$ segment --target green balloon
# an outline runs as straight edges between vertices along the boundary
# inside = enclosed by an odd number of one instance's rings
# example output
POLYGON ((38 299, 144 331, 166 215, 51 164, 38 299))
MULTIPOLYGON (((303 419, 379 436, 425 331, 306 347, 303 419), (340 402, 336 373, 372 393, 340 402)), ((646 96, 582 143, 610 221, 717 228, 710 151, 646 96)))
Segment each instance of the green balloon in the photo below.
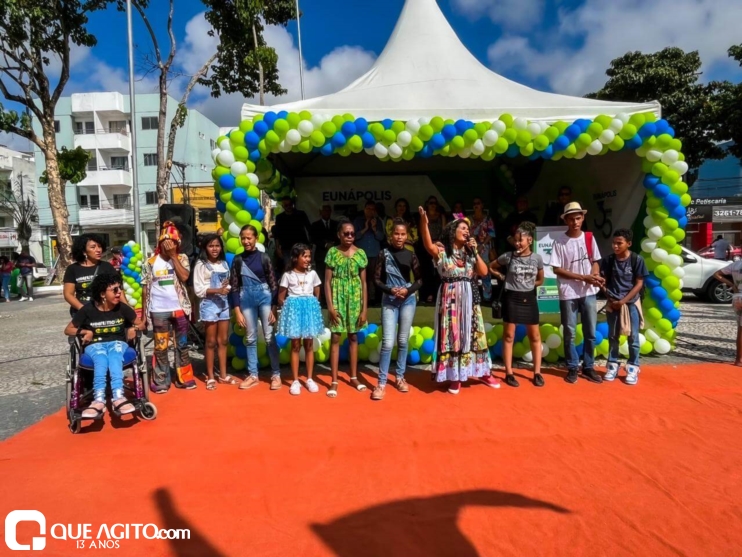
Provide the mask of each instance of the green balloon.
POLYGON ((481 138, 484 134, 489 128, 490 127, 486 125, 480 122, 480 123, 475 124, 474 128, 473 128, 476 133, 478 138, 481 138))
POLYGON ((411 150, 415 153, 419 152, 424 148, 424 144, 420 137, 414 136, 409 146, 411 150))
POLYGON ((534 140, 534 146, 537 150, 542 151, 548 147, 549 143, 549 138, 545 135, 538 135, 534 140))
POLYGON ((552 363, 552 364, 557 362, 559 358, 559 353, 555 350, 550 350, 550 351, 544 358, 548 363, 552 363))
POLYGON ((526 350, 524 346, 520 343, 514 343, 513 348, 513 357, 519 359, 523 357, 526 352, 526 350))
POLYGON ((515 143, 520 147, 524 147, 530 143, 533 139, 531 133, 527 130, 518 130, 517 133, 515 143))
POLYGON ((321 129, 321 133, 325 136, 323 137, 329 138, 333 136, 337 131, 337 126, 332 122, 329 121, 322 124, 321 129))
POLYGON ((673 291, 680 287, 679 279, 673 275, 669 275, 662 279, 662 285, 668 292, 673 291))
POLYGON ((435 130, 432 125, 422 125, 418 133, 419 138, 423 141, 429 141, 432 137, 435 132, 435 130))
POLYGON ((383 132, 382 139, 382 141, 388 146, 395 142, 397 137, 397 135, 392 129, 388 129, 383 132))
POLYGON ((596 122, 591 123, 587 129, 587 133, 591 136, 592 140, 597 139, 603 131, 603 126, 596 122))
POLYGON ((223 175, 230 174, 231 172, 230 168, 228 168, 220 165, 215 168, 215 170, 217 177, 221 177, 223 175))
POLYGON ((231 200, 226 203, 226 208, 228 213, 235 214, 241 210, 241 207, 231 200))
POLYGON ((286 119, 291 129, 295 129, 299 126, 298 125, 301 120, 301 115, 293 112, 289 113, 286 119))
POLYGON ((554 142, 560 134, 560 130, 554 125, 551 125, 544 133, 544 134, 547 138, 549 142, 554 142))
POLYGON ((681 242, 685 239, 686 235, 685 231, 680 228, 678 228, 672 231, 672 235, 675 239, 677 243, 681 242))
POLYGON ((636 126, 630 123, 625 124, 619 133, 619 137, 625 140, 629 140, 635 136, 637 132, 636 126))
POLYGON ((226 204, 228 202, 230 202, 232 193, 232 191, 229 191, 225 190, 220 193, 219 196, 222 202, 226 204))
POLYGON ((244 133, 247 133, 253 130, 253 122, 249 120, 242 120, 239 126, 239 130, 244 133))
POLYGON ((470 146, 479 138, 476 131, 473 129, 469 129, 464 132, 463 137, 464 141, 467 146, 470 146))
POLYGON ((391 130, 395 132, 395 136, 405 130, 405 123, 401 121, 394 121, 392 125, 391 130))
POLYGON ((499 120, 506 124, 507 127, 511 127, 513 124, 514 119, 512 115, 505 113, 506 114, 502 114, 499 118, 499 120))
POLYGON ((231 253, 236 253, 237 251, 241 246, 240 240, 237 238, 229 238, 226 242, 226 250, 231 253))
POLYGON ((353 153, 360 153, 363 149, 363 141, 359 136, 355 135, 348 139, 347 145, 353 153))
POLYGON ((501 133, 501 138, 503 138, 507 141, 509 145, 515 143, 518 135, 518 131, 512 128, 508 128, 502 135, 501 133))
POLYGON ((675 219, 671 218, 667 218, 662 224, 663 229, 664 229, 670 234, 677 229, 678 229, 679 225, 678 221, 675 219))
POLYGON ((659 208, 663 206, 662 201, 661 199, 654 197, 649 197, 648 195, 647 200, 647 207, 651 209, 655 209, 659 208))
POLYGON ((230 133, 229 140, 233 146, 244 145, 244 140, 245 134, 239 130, 235 130, 230 133))
POLYGON ((274 122, 274 129, 276 133, 277 133, 279 137, 283 138, 289 130, 290 126, 288 121, 284 119, 279 119, 274 122))
POLYGON ((592 143, 593 139, 588 133, 581 133, 577 138, 575 142, 578 146, 585 148, 586 147, 592 143))
POLYGON ((367 361, 369 357, 369 348, 364 344, 358 346, 358 359, 362 361, 367 361))
POLYGON ((247 210, 242 210, 237 212, 234 216, 234 220, 240 227, 244 226, 248 224, 252 218, 251 214, 247 210))
POLYGON ((320 147, 324 145, 325 141, 325 136, 322 132, 315 130, 311 134, 309 139, 313 147, 320 147))
POLYGON ((647 355, 651 353, 653 349, 653 346, 651 342, 645 340, 645 342, 641 345, 640 349, 640 353, 643 355, 647 355))
POLYGON ((436 132, 441 131, 445 124, 445 122, 441 117, 437 116, 430 121, 430 125, 433 129, 436 132))
POLYGON ((661 280, 666 277, 671 275, 671 271, 669 267, 663 264, 659 264, 654 270, 654 274, 661 280))
POLYGON ((671 250, 677 243, 674 237, 670 235, 667 235, 660 238, 659 243, 660 247, 666 250, 671 250))
POLYGON ((679 196, 686 194, 688 190, 688 187, 686 183, 682 181, 678 181, 671 186, 671 192, 679 196))
POLYGON ((504 137, 500 137, 496 143, 495 142, 494 149, 495 153, 499 154, 503 154, 504 153, 508 150, 509 146, 508 142, 504 137))
POLYGON ((451 141, 451 146, 458 150, 465 148, 465 142, 462 136, 455 136, 451 141))
POLYGON ((646 310, 648 320, 652 323, 657 323, 662 317, 662 313, 657 307, 653 307, 646 310))
POLYGON ((307 154, 311 152, 313 147, 312 143, 308 140, 304 140, 300 142, 298 146, 298 150, 302 153, 307 154))

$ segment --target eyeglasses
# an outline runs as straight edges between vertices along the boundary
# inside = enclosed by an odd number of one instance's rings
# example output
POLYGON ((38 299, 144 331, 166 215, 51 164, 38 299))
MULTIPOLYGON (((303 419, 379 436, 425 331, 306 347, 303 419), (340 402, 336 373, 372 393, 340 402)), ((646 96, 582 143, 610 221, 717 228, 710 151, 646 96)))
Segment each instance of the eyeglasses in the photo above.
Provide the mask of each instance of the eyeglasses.
POLYGON ((347 237, 353 237, 355 236, 355 232, 353 231, 345 231, 347 232, 342 232, 342 236, 347 237))
POLYGON ((119 294, 117 293, 121 292, 121 288, 117 286, 113 287, 109 289, 115 294, 119 294))

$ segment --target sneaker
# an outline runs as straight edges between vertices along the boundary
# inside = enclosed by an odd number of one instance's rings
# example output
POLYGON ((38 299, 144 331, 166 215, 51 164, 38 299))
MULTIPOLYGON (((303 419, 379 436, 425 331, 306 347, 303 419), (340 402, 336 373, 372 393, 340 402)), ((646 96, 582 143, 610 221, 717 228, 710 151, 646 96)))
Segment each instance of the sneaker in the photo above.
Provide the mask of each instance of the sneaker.
POLYGON ((569 383, 573 384, 577 382, 578 378, 578 373, 577 369, 569 369, 567 375, 566 375, 564 380, 569 383))
POLYGON ((33 302, 34 301, 33 297, 29 297, 28 300, 29 302, 33 302))
POLYGON ((480 379, 483 383, 490 387, 495 389, 500 388, 501 384, 501 382, 499 379, 492 375, 488 375, 481 378, 480 379))
POLYGON ((167 386, 159 385, 157 385, 151 382, 150 387, 150 391, 153 393, 158 394, 162 394, 166 393, 169 389, 167 386))
POLYGON ((583 369, 582 372, 583 377, 589 381, 597 384, 602 383, 603 380, 601 376, 596 373, 594 369, 583 369))
POLYGON ((183 388, 186 390, 193 390, 197 388, 197 386, 196 381, 192 379, 185 382, 184 381, 183 388))
POLYGON ((282 385, 281 378, 279 374, 275 374, 271 376, 270 386, 270 390, 278 390, 280 389, 282 385))
POLYGON ((316 393, 320 390, 319 389, 318 385, 313 381, 314 380, 310 378, 306 380, 305 385, 306 389, 311 393, 316 393))
POLYGON ((371 400, 379 401, 383 399, 384 398, 385 390, 385 386, 383 385, 378 385, 373 391, 371 395, 371 400))
POLYGON ((534 376, 533 380, 533 384, 537 387, 542 387, 546 384, 541 373, 536 373, 534 376))
POLYGON ((252 388, 258 385, 259 381, 257 376, 249 375, 245 380, 240 383, 239 389, 244 390, 252 388))
POLYGON ((519 383, 515 377, 514 374, 506 374, 506 376, 505 380, 506 384, 512 387, 519 387, 519 383))
POLYGON ((618 373, 619 369, 619 364, 615 362, 608 362, 606 372, 603 378, 604 381, 613 381, 616 377, 618 373))
POLYGON ((294 380, 291 385, 289 391, 291 395, 297 396, 300 394, 301 390, 301 384, 298 380, 294 380))
POLYGON ((448 392, 455 395, 459 393, 460 389, 461 383, 460 381, 451 381, 448 388, 448 392))
POLYGON ((409 391, 409 386, 405 379, 403 377, 399 377, 396 382, 396 386, 398 391, 404 393, 410 392, 409 391))
POLYGON ((637 384, 638 380, 638 376, 640 372, 640 367, 635 365, 627 365, 626 369, 627 373, 626 379, 625 381, 627 385, 633 385, 637 384))
POLYGON ((21 296, 19 300, 21 302, 27 301, 29 299, 24 296, 21 296))

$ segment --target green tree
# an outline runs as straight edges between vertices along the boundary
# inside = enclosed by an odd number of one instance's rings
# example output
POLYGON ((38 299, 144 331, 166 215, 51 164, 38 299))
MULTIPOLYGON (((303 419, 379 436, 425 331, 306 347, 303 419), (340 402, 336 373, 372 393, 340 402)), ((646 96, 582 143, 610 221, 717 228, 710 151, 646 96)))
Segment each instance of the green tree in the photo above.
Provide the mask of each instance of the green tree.
MULTIPOLYGON (((154 28, 147 14, 147 0, 134 0, 133 4, 146 27, 152 43, 153 52, 148 58, 148 70, 158 76, 159 92, 159 122, 157 136, 157 183, 158 205, 168 203, 170 182, 175 144, 178 131, 185 123, 187 116, 187 103, 194 86, 199 85, 207 87, 213 97, 219 97, 223 93, 239 93, 248 97, 258 94, 262 105, 265 92, 278 96, 287 92, 278 84, 277 55, 274 49, 266 45, 264 38, 264 24, 284 25, 295 17, 294 0, 202 0, 206 8, 205 19, 213 26, 208 35, 219 38, 218 46, 194 74, 186 76, 178 73, 176 62, 177 46, 173 30, 174 0, 170 0, 167 24, 169 47, 166 56, 160 48, 154 28), (178 104, 178 109, 170 122, 166 122, 168 92, 173 79, 179 77, 187 77, 188 81, 178 104)), ((119 7, 123 10, 123 2, 119 1, 119 7)))
POLYGON ((585 96, 592 98, 612 101, 637 102, 659 101, 662 107, 662 115, 674 128, 676 135, 683 143, 683 151, 691 170, 686 178, 689 186, 696 180, 698 169, 705 160, 723 158, 725 152, 718 147, 715 141, 718 83, 700 84, 701 60, 697 51, 685 53, 681 48, 671 47, 655 53, 630 52, 611 61, 606 73, 608 80, 602 89, 585 96))
POLYGON ((24 192, 23 176, 21 176, 12 183, 9 181, 5 184, 0 184, 0 213, 4 213, 12 218, 15 226, 19 242, 24 249, 28 249, 30 240, 33 232, 33 227, 38 225, 38 210, 35 199, 35 195, 24 192))
POLYGON ((93 47, 97 40, 87 29, 89 14, 106 6, 106 0, 0 0, 0 93, 6 101, 20 105, 21 111, 6 108, 0 104, 0 130, 18 135, 34 143, 44 155, 49 200, 60 256, 58 272, 62 273, 71 260, 71 238, 68 221, 69 214, 65 198, 65 188, 68 180, 85 176, 85 165, 88 160, 75 151, 61 152, 57 149, 54 120, 55 108, 70 77, 70 50, 72 46, 93 47), (41 133, 36 133, 32 126, 32 117, 37 120, 41 133), (59 75, 53 75, 52 66, 60 66, 59 75))
MULTIPOLYGON (((737 158, 742 159, 742 83, 733 84, 727 81, 719 84, 716 121, 716 140, 721 141, 733 141, 727 150, 737 158)), ((742 44, 731 47, 728 51, 729 56, 742 66, 742 44)))

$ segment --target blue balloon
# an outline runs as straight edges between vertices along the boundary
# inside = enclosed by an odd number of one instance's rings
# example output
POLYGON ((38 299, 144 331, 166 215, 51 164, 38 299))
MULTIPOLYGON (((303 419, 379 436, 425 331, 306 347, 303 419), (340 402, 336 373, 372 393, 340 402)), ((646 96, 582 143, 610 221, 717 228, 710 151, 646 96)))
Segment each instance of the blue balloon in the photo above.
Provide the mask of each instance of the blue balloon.
POLYGON ((329 156, 333 154, 334 150, 333 146, 331 142, 327 142, 321 147, 320 151, 322 155, 329 156))
POLYGON ((665 318, 666 318, 672 322, 677 322, 680 318, 681 316, 681 312, 676 308, 674 308, 665 314, 665 318))
POLYGON ((535 152, 528 156, 528 159, 532 161, 532 160, 536 160, 540 158, 541 158, 541 153, 536 151, 537 152, 535 152))
POLYGON ((661 119, 654 123, 655 127, 655 132, 658 136, 663 134, 668 132, 667 131, 670 126, 668 122, 664 119, 661 119))
POLYGON ((341 128, 342 134, 344 137, 349 138, 357 133, 357 129, 354 123, 348 121, 343 124, 341 128))
POLYGON ((235 188, 232 192, 231 200, 235 202, 240 204, 244 204, 248 197, 247 191, 243 188, 235 188))
POLYGON ((667 298, 667 291, 661 286, 655 286, 650 290, 650 294, 653 299, 657 302, 661 302, 663 300, 667 298))
POLYGON ((249 153, 249 160, 255 162, 259 161, 260 160, 262 155, 258 149, 255 149, 249 153))
POLYGON ((410 365, 415 365, 419 363, 420 361, 420 355, 418 350, 412 350, 408 352, 408 355, 407 360, 410 365))
POLYGON ((511 145, 510 146, 506 152, 506 156, 510 157, 511 158, 517 157, 520 153, 520 151, 519 147, 515 144, 511 145))
POLYGON ((638 135, 644 139, 645 139, 654 135, 657 133, 657 126, 653 123, 645 123, 638 131, 638 135))
POLYGON ((341 344, 341 348, 343 347, 348 348, 349 346, 349 340, 346 338, 341 344))
POLYGON ((264 219, 265 215, 263 208, 259 209, 253 214, 253 218, 258 221, 262 221, 264 219))
POLYGON ((431 138, 429 145, 435 150, 439 150, 443 148, 446 144, 446 140, 442 133, 435 133, 431 138))
POLYGON ((607 338, 609 334, 609 326, 607 322, 602 322, 597 324, 596 329, 596 335, 598 332, 605 338, 607 338))
POLYGON ((498 340, 493 346, 491 350, 494 355, 499 358, 503 357, 502 356, 502 344, 503 346, 502 340, 498 340))
POLYGON ((596 346, 600 344, 604 339, 604 335, 598 331, 596 330, 595 340, 595 344, 596 346))
POLYGON ((249 150, 253 150, 257 148, 259 144, 260 140, 260 136, 254 131, 249 131, 245 136, 245 143, 249 150))
POLYGON ((554 148, 552 145, 548 145, 546 149, 541 153, 541 157, 548 160, 552 158, 554 154, 554 148))
POLYGON ((374 324, 368 324, 368 326, 366 328, 368 334, 376 334, 378 330, 378 325, 374 324))
POLYGON ((677 219, 678 221, 679 228, 684 229, 685 229, 688 223, 687 215, 682 217, 677 219))
POLYGON ((246 359, 246 347, 243 343, 239 343, 241 344, 236 345, 234 350, 237 357, 242 359, 246 359))
POLYGON ((229 343, 233 346, 235 346, 244 345, 243 338, 236 334, 237 333, 232 333, 229 338, 229 343))
POLYGON ((349 359, 350 354, 349 353, 349 347, 346 345, 342 345, 339 350, 339 360, 343 362, 347 362, 349 359))
POLYGON ((654 192, 655 196, 659 198, 663 198, 667 197, 670 192, 670 187, 665 184, 661 183, 656 186, 654 190, 654 192))
POLYGON ((675 308, 673 300, 669 298, 666 298, 661 301, 657 303, 658 308, 662 311, 663 315, 666 314, 675 308))
POLYGON ((653 288, 661 285, 661 281, 655 275, 651 274, 645 278, 645 284, 647 288, 653 288))
POLYGON ((681 202, 680 197, 675 194, 671 193, 666 196, 664 200, 664 204, 668 209, 672 209, 679 206, 681 202))
POLYGON ((686 216, 687 212, 686 208, 681 205, 676 206, 678 207, 673 208, 671 212, 671 216, 677 220, 681 218, 686 216))
MULTIPOLYGON (((575 124, 572 124, 566 128, 564 132, 564 136, 568 138, 570 143, 574 141, 582 132, 579 126, 575 124)), ((567 149, 568 145, 563 148, 567 149)))
POLYGON ((281 335, 276 335, 276 337, 275 338, 279 348, 282 349, 288 345, 289 343, 289 338, 285 336, 281 335))
MULTIPOLYGON (((336 132, 331 139, 332 146, 336 149, 340 149, 345 145, 347 140, 345 134, 338 132, 336 132)), ((346 122, 347 125, 350 122, 346 122)))
POLYGON ((226 213, 226 204, 220 200, 216 202, 216 207, 219 213, 223 214, 222 215, 226 213))
POLYGON ((373 148, 376 144, 376 140, 374 136, 369 132, 364 132, 361 136, 362 140, 364 149, 373 148))
POLYGON ((229 267, 231 268, 233 260, 235 256, 235 254, 231 253, 226 253, 225 256, 227 262, 229 267))
POLYGON ((634 150, 640 148, 643 144, 641 137, 637 134, 625 142, 624 147, 628 149, 634 150))
POLYGON ((592 121, 587 119, 579 119, 574 123, 579 126, 581 133, 585 133, 592 122, 592 121))
POLYGON ((669 126, 671 127, 668 127, 665 133, 669 135, 674 138, 676 133, 673 127, 669 126))
POLYGON ((284 111, 280 111, 277 115, 279 119, 286 119, 289 113, 287 111, 283 110, 284 111))
POLYGON ((658 177, 651 174, 647 174, 644 179, 643 183, 646 189, 653 190, 657 185, 661 183, 661 179, 658 177))
POLYGON ((419 152, 419 156, 422 158, 431 158, 434 154, 434 148, 429 144, 425 145, 423 149, 419 152))
POLYGON ((393 120, 389 119, 384 119, 382 122, 382 124, 385 130, 389 129, 391 128, 393 124, 393 120))
POLYGON ((122 249, 123 254, 126 255, 130 255, 132 252, 131 247, 127 244, 125 244, 122 249))
POLYGON ((132 276, 132 275, 131 271, 127 268, 125 269, 123 269, 123 274, 126 276, 132 276))
POLYGON ((518 324, 520 325, 516 325, 515 332, 515 342, 519 342, 525 338, 527 331, 525 325, 518 324))
POLYGON ((422 352, 427 355, 432 354, 435 350, 435 343, 433 339, 428 339, 423 342, 421 349, 422 352))
POLYGON ((276 113, 271 111, 264 113, 263 123, 264 121, 271 129, 278 117, 276 113))
POLYGON ((232 190, 235 186, 235 177, 230 174, 226 174, 219 177, 219 183, 222 189, 227 190, 232 190))
POLYGON ((464 132, 467 131, 468 127, 467 123, 465 120, 461 119, 457 121, 456 121, 454 125, 455 128, 458 135, 463 135, 464 132))
POLYGON ((565 131, 565 135, 560 135, 555 141, 553 145, 555 151, 559 152, 564 150, 568 148, 571 142, 569 137, 566 134, 567 129, 565 131))
POLYGON ((259 202, 256 198, 248 197, 244 203, 244 208, 253 216, 260 208, 259 202))
POLYGON ((582 357, 584 353, 584 343, 580 343, 580 344, 576 346, 576 351, 578 356, 582 357))
POLYGON ((357 332, 358 343, 360 344, 364 344, 365 342, 366 336, 366 332, 362 330, 357 332))
POLYGON ((450 125, 445 125, 441 131, 442 136, 447 140, 449 141, 454 138, 457 134, 456 126, 448 124, 450 125))
POLYGON ((264 137, 269 130, 270 129, 268 125, 265 121, 259 121, 254 124, 253 130, 260 138, 264 137))
POLYGON ((364 118, 359 118, 355 120, 356 133, 360 135, 364 134, 368 129, 368 123, 366 119, 364 118))

